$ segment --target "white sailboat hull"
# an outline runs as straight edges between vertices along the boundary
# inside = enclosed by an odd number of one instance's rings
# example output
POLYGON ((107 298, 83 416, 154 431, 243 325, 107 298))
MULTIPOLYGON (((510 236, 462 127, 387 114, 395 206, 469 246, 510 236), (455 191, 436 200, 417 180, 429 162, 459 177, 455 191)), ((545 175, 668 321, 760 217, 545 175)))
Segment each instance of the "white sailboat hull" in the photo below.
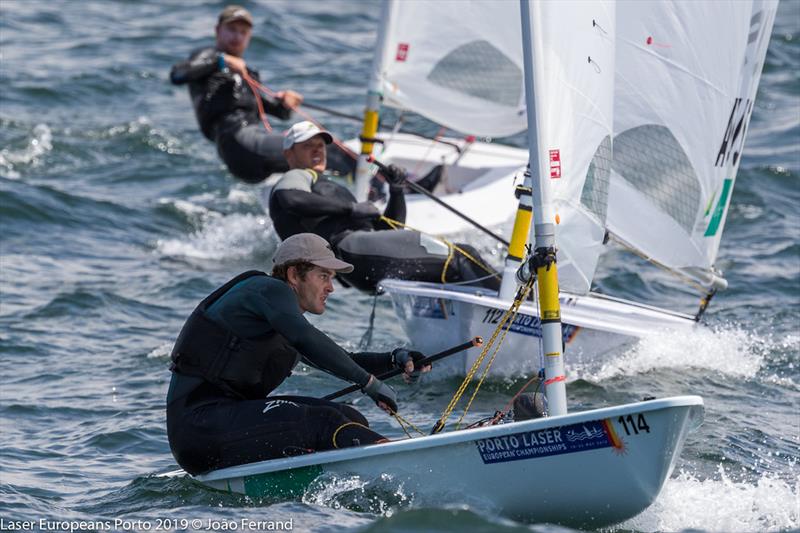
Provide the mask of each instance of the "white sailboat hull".
POLYGON ((364 481, 385 480, 409 497, 414 505, 473 504, 517 520, 558 523, 575 527, 599 527, 623 521, 638 514, 654 501, 673 468, 688 433, 702 423, 703 400, 695 396, 682 396, 606 408, 560 416, 453 432, 369 446, 323 452, 232 467, 197 476, 195 480, 217 489, 245 494, 255 498, 303 497, 317 478, 327 480, 357 477, 364 481))
MULTIPOLYGON (((476 336, 481 336, 488 341, 511 302, 499 299, 494 293, 484 289, 389 279, 381 281, 381 287, 391 296, 395 311, 414 348, 426 353, 436 353, 476 336)), ((688 331, 696 326, 693 317, 631 302, 593 294, 579 296, 561 293, 561 312, 566 359, 570 366, 601 363, 619 348, 632 340, 660 330, 688 331)), ((509 329, 492 367, 492 375, 510 376, 535 373, 541 366, 538 352, 541 327, 538 308, 532 302, 526 302, 521 307, 518 315, 509 329)), ((480 350, 469 350, 437 363, 437 376, 464 375, 480 354, 480 350)))
MULTIPOLYGON (((462 139, 442 138, 440 142, 410 134, 398 133, 391 135, 382 133, 377 136, 387 141, 382 152, 374 154, 384 164, 396 164, 407 169, 413 176, 423 176, 436 165, 442 164, 446 165, 445 176, 435 191, 438 198, 485 227, 496 227, 508 221, 514 214, 517 204, 513 188, 515 176, 523 171, 528 159, 528 150, 501 145, 478 142, 468 143, 462 139)), ((433 235, 444 235, 475 230, 472 225, 424 195, 416 194, 406 194, 407 213, 406 224, 415 229, 433 235)), ((360 143, 356 138, 345 143, 357 153, 360 149, 360 143)))

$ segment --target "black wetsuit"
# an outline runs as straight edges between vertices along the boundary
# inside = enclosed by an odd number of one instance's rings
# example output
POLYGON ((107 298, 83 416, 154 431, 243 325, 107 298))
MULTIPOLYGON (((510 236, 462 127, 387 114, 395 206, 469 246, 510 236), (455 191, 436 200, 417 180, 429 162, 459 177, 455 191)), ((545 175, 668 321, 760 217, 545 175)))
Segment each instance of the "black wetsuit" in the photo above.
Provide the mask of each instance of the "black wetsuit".
MULTIPOLYGON (((454 253, 448 262, 449 251, 445 245, 416 231, 373 231, 392 229, 388 224, 379 220, 352 217, 352 212, 356 199, 347 188, 311 170, 294 169, 284 174, 272 190, 269 202, 269 213, 278 235, 283 239, 300 232, 316 233, 330 242, 339 257, 355 266, 353 273, 338 275, 348 284, 365 291, 374 291, 378 282, 386 277, 421 281, 440 282, 446 265, 445 280, 450 283, 481 279, 480 284, 493 290, 499 290, 498 278, 488 275, 486 271, 459 253, 454 253)), ((404 223, 406 213, 405 200, 401 187, 392 187, 384 215, 390 219, 404 223)), ((483 264, 488 265, 474 248, 465 244, 457 245, 483 264)))
POLYGON ((301 358, 310 364, 351 382, 364 386, 372 374, 380 374, 392 369, 391 353, 365 353, 349 354, 304 318, 294 293, 286 283, 259 272, 251 271, 238 276, 215 291, 198 306, 186 322, 173 350, 173 373, 167 397, 167 428, 170 447, 177 462, 189 473, 196 474, 234 465, 322 450, 374 443, 384 437, 368 428, 367 419, 352 407, 315 398, 296 396, 268 396, 288 375, 301 358))
MULTIPOLYGON (((175 64, 169 74, 173 84, 179 85, 188 83, 190 95, 200 129, 208 139, 215 142, 220 156, 234 175, 247 182, 254 183, 261 181, 274 172, 285 172, 288 168, 282 150, 282 135, 276 132, 268 134, 259 117, 256 97, 245 81, 225 67, 221 52, 213 47, 207 47, 194 51, 187 60, 175 64)), ((260 94, 265 112, 284 120, 290 117, 291 111, 279 102, 260 94)), ((259 80, 259 73, 248 67, 248 72, 253 79, 259 80)))

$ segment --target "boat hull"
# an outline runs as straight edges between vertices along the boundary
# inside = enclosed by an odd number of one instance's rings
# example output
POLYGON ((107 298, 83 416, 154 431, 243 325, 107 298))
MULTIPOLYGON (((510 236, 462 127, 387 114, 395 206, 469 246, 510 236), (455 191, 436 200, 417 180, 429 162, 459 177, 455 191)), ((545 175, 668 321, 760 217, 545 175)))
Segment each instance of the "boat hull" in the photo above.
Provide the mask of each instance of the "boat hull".
MULTIPOLYGON (((416 176, 423 176, 436 165, 442 164, 446 167, 445 176, 435 190, 436 196, 458 211, 485 227, 496 227, 509 221, 515 212, 518 202, 513 192, 515 177, 523 172, 529 156, 528 150, 503 145, 480 142, 467 143, 462 139, 444 138, 438 141, 404 133, 389 134, 381 133, 377 136, 385 141, 381 152, 375 155, 385 164, 395 164, 407 169, 412 179, 416 176)), ((445 235, 475 230, 473 226, 463 218, 446 209, 426 196, 418 194, 406 194, 406 225, 430 235, 445 235)), ((357 153, 360 149, 360 143, 356 138, 345 143, 357 153)))
MULTIPOLYGON (((511 303, 500 299, 485 289, 457 287, 430 283, 395 280, 383 280, 380 287, 391 296, 395 311, 414 348, 426 353, 436 353, 476 336, 489 339, 511 303)), ((636 339, 660 330, 689 331, 697 325, 692 317, 630 302, 594 295, 578 296, 561 293, 562 330, 567 363, 572 368, 589 366, 604 362, 620 348, 636 339)), ((541 325, 538 308, 530 301, 521 306, 519 313, 510 326, 492 367, 492 375, 510 376, 530 374, 540 368, 539 340, 541 336, 541 325)), ((466 374, 481 351, 472 349, 437 363, 437 377, 466 374)))
POLYGON ((392 485, 400 487, 414 505, 472 504, 513 519, 529 522, 550 522, 576 527, 601 527, 623 521, 641 512, 654 501, 673 468, 688 433, 702 422, 703 400, 695 396, 684 396, 637 403, 560 416, 454 432, 369 446, 324 452, 227 468, 196 477, 198 481, 216 489, 245 494, 254 498, 302 497, 322 475, 335 479, 357 477, 363 480, 389 479, 392 485))

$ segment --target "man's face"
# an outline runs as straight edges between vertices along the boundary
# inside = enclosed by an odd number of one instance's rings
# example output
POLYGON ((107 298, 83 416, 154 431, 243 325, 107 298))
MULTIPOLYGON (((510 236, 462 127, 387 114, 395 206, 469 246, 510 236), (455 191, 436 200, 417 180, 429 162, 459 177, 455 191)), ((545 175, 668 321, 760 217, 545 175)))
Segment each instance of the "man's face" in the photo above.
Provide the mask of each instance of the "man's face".
POLYGON ((294 289, 298 299, 299 306, 303 312, 307 311, 318 315, 324 312, 328 295, 334 292, 333 281, 335 273, 333 270, 327 269, 320 267, 314 267, 311 271, 307 272, 304 278, 297 276, 295 267, 290 267, 288 275, 290 284, 294 289))
POLYGON ((290 169, 301 168, 301 169, 310 168, 318 172, 323 172, 326 168, 326 145, 325 140, 322 135, 316 135, 310 139, 300 143, 296 143, 289 149, 284 151, 284 155, 289 165, 290 169))
POLYGON ((252 33, 252 27, 245 22, 240 20, 235 20, 217 26, 216 30, 217 48, 223 52, 238 57, 242 57, 249 44, 252 33))

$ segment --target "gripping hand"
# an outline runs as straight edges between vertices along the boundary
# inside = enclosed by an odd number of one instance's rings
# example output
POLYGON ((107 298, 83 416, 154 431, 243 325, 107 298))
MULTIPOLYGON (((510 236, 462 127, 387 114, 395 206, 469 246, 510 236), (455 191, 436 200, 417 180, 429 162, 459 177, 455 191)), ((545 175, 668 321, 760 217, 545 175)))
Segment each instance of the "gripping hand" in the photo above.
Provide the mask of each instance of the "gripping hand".
POLYGON ((386 180, 390 185, 392 187, 401 187, 407 178, 407 173, 405 169, 396 165, 390 165, 382 172, 386 180))
POLYGON ((381 407, 385 410, 387 408, 391 410, 390 412, 397 412, 398 410, 396 395, 395 391, 390 387, 374 376, 370 376, 370 379, 367 384, 362 390, 381 407), (386 406, 381 406, 381 403, 386 406))
POLYGON ((392 362, 395 367, 404 371, 404 380, 408 383, 416 382, 419 378, 421 371, 428 371, 431 365, 426 365, 424 370, 418 367, 418 362, 424 359, 424 355, 418 351, 409 350, 405 348, 398 348, 392 351, 392 362))

